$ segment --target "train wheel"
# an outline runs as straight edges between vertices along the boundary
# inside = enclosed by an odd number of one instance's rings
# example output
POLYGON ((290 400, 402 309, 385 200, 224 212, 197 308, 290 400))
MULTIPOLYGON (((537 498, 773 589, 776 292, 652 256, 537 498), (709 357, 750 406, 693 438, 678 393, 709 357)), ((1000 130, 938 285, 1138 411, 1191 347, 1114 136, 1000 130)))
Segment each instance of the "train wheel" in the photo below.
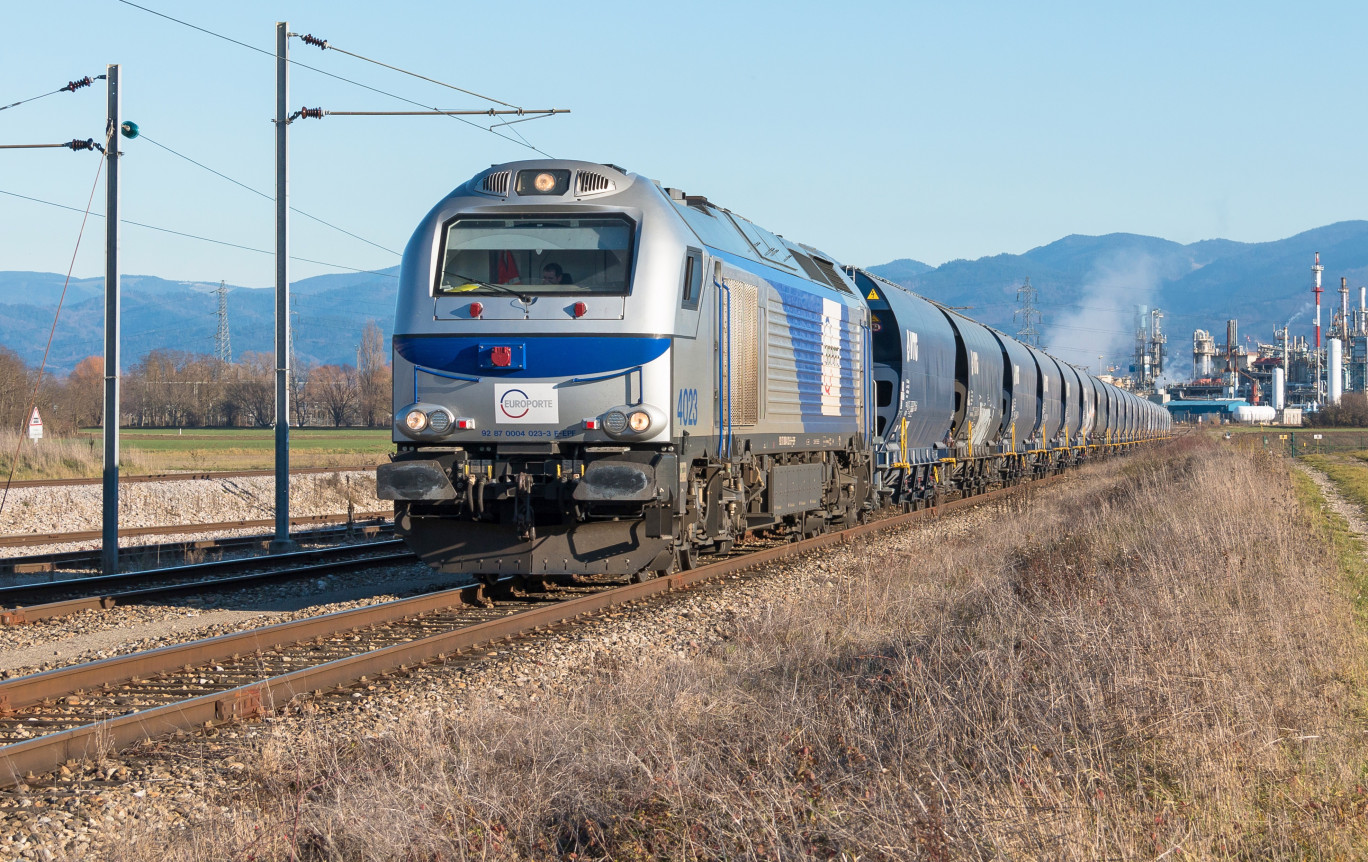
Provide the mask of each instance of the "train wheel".
POLYGON ((698 559, 696 550, 690 545, 687 544, 677 550, 677 565, 680 570, 690 570, 698 567, 698 559))
POLYGON ((649 569, 645 569, 634 574, 630 579, 632 583, 640 583, 654 579, 660 574, 666 574, 666 572, 657 572, 649 569))

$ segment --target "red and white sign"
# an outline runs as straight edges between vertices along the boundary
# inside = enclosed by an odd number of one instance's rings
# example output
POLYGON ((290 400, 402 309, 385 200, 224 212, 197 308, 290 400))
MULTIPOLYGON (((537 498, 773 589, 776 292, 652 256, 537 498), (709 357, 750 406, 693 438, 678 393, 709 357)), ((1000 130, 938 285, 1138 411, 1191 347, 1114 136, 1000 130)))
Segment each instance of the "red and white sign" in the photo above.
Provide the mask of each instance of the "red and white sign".
POLYGON ((41 439, 43 436, 43 423, 37 407, 34 407, 28 425, 28 435, 30 439, 41 439))

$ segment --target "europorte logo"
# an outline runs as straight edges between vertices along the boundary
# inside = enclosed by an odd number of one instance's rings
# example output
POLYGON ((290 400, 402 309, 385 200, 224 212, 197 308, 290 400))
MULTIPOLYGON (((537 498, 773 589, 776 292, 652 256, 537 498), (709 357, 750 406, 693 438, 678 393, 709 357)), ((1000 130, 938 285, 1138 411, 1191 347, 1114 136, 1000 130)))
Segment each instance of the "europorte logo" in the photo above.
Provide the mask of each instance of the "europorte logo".
POLYGON ((557 394, 553 384, 520 383, 513 385, 504 385, 495 387, 495 417, 498 424, 555 424, 559 422, 559 416, 557 394))
POLYGON ((521 419, 526 417, 532 409, 544 409, 556 407, 555 399, 551 398, 536 399, 529 396, 526 392, 516 389, 510 389, 505 392, 500 402, 500 408, 506 418, 513 419, 521 419))

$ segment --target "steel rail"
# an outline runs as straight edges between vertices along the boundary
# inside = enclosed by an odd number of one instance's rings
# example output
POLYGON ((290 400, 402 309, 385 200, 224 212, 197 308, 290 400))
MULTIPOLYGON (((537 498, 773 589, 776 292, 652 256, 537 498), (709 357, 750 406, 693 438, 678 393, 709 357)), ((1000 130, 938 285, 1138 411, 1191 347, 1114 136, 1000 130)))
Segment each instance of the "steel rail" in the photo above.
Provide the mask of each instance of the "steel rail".
MULTIPOLYGON (((585 618, 607 609, 690 588, 780 559, 833 546, 961 508, 983 504, 1018 491, 1043 487, 1063 477, 1054 476, 949 502, 635 584, 467 626, 181 701, 0 747, 0 787, 17 783, 29 775, 51 771, 66 761, 101 755, 156 736, 252 717, 288 703, 292 698, 447 657, 485 644, 585 618)), ((79 692, 205 664, 235 655, 266 650, 402 619, 412 619, 451 607, 484 603, 485 587, 478 585, 411 598, 50 671, 0 682, 0 714, 79 692)))
MULTIPOLYGON (((265 477, 275 476, 272 470, 244 470, 240 471, 219 471, 124 475, 120 475, 120 484, 153 482, 265 477)), ((41 479, 17 480, 7 483, 0 481, 0 490, 24 488, 99 485, 103 479, 96 478, 41 479)), ((292 475, 362 472, 374 471, 374 467, 358 466, 354 467, 298 467, 291 470, 292 475)))
MULTIPOLYGON (((169 535, 200 532, 217 532, 242 529, 255 529, 274 525, 274 519, 258 519, 222 522, 208 524, 168 525, 119 529, 119 537, 126 537, 154 535, 169 535)), ((0 535, 0 547, 19 547, 40 545, 65 544, 99 540, 103 538, 102 532, 98 530, 62 533, 45 533, 0 535)), ((288 519, 291 526, 344 523, 357 520, 388 520, 393 518, 393 511, 374 511, 361 513, 306 516, 298 516, 288 519)))
POLYGON ((253 584, 416 560, 411 550, 403 549, 402 539, 387 540, 266 556, 202 563, 163 569, 22 585, 0 588, 0 602, 12 596, 28 596, 161 579, 169 579, 310 561, 310 564, 212 579, 158 584, 139 588, 35 604, 14 603, 10 608, 0 604, 0 625, 15 625, 74 614, 87 610, 106 609, 155 597, 241 587, 253 584), (378 551, 386 553, 370 556, 353 556, 378 551), (328 560, 336 556, 348 556, 346 560, 328 560))
MULTIPOLYGON (((141 558, 182 557, 193 551, 223 551, 259 548, 264 550, 268 548, 273 537, 268 535, 222 537, 133 546, 123 549, 125 557, 141 558)), ((97 550, 68 551, 0 558, 0 573, 28 574, 59 571, 64 569, 97 568, 101 560, 101 551, 97 550)), ((331 541, 334 537, 355 534, 373 536, 392 531, 392 525, 372 522, 366 523, 355 522, 349 527, 330 527, 293 534, 297 542, 331 541)))

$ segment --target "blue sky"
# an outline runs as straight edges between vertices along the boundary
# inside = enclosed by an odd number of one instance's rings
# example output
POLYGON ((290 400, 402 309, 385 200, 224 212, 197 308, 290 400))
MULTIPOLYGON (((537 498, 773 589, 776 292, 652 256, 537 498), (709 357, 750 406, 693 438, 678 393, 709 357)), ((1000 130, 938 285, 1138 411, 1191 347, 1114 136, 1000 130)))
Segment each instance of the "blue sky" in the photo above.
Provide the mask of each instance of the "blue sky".
MULTIPOLYGON (((138 0, 139 4, 271 52, 278 19, 348 50, 528 108, 570 108, 573 114, 519 125, 529 142, 553 156, 612 162, 725 205, 778 233, 825 249, 845 262, 870 265, 908 256, 930 263, 1026 250, 1070 234, 1141 233, 1183 242, 1214 238, 1266 242, 1334 221, 1364 217, 1362 39, 1368 6, 1348 3, 807 3, 470 3, 250 2, 207 4, 138 0)), ((265 193, 273 189, 274 59, 112 0, 76 0, 66 4, 8 2, 0 61, 0 106, 36 95, 119 62, 124 82, 123 111, 151 139, 265 193)), ((417 221, 447 191, 490 163, 536 157, 536 152, 448 118, 325 118, 291 126, 291 205, 398 252, 417 221)), ((272 204, 140 139, 122 143, 123 218, 261 249, 274 245, 272 204)), ((122 272, 265 286, 273 281, 272 257, 127 225, 121 240, 122 272)), ((76 242, 80 214, 0 194, 0 269, 65 272, 76 242)), ((0 190, 83 209, 99 167, 94 154, 55 150, 0 150, 0 190)), ((47 143, 102 135, 105 111, 104 83, 0 111, 0 143, 47 143)), ((484 109, 489 103, 293 40, 291 58, 425 105, 484 109)), ((360 270, 392 266, 398 256, 295 216, 292 254, 360 270)), ((291 80, 290 105, 343 110, 397 110, 407 104, 297 67, 291 80)), ((75 263, 78 277, 103 273, 103 225, 92 220, 75 263)), ((341 270, 294 260, 291 279, 341 270)))

